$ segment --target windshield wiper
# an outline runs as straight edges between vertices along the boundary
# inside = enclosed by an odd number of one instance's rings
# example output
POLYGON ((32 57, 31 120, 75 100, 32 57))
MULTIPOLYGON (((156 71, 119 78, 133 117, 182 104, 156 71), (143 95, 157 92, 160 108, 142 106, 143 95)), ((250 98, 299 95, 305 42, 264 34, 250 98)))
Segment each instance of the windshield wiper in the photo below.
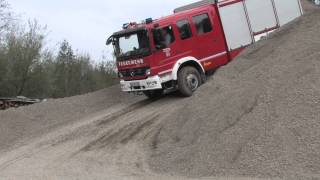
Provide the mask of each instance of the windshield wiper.
POLYGON ((132 50, 134 51, 129 51, 123 54, 118 56, 120 58, 128 58, 132 56, 136 56, 143 55, 147 54, 149 51, 149 49, 147 48, 140 48, 142 49, 132 50))

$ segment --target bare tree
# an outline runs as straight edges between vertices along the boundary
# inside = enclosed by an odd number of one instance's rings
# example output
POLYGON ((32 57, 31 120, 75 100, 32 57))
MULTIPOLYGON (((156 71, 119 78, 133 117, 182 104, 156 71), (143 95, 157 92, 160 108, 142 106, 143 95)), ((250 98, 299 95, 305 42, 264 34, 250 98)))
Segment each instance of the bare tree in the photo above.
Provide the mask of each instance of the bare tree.
POLYGON ((30 76, 34 70, 41 57, 41 51, 43 46, 43 42, 44 36, 42 32, 42 27, 38 25, 37 21, 31 22, 30 20, 29 26, 27 31, 23 30, 16 30, 10 33, 7 37, 6 43, 7 45, 7 51, 8 67, 10 71, 8 73, 8 80, 10 85, 15 87, 15 94, 20 95, 24 93, 26 85, 30 79, 30 76))
POLYGON ((66 40, 62 43, 58 54, 54 55, 53 51, 49 49, 44 52, 46 32, 46 28, 38 24, 37 21, 31 21, 27 24, 22 24, 16 14, 12 15, 9 5, 6 0, 0 0, 0 96, 8 96, 8 97, 20 95, 31 97, 45 98, 46 97, 65 97, 85 93, 110 86, 118 82, 116 78, 115 63, 109 61, 105 58, 101 59, 105 61, 98 64, 87 54, 79 54, 74 52, 70 44, 66 40))
POLYGON ((9 5, 5 0, 0 0, 0 36, 2 36, 3 32, 8 29, 8 28, 10 24, 13 19, 12 13, 10 12, 9 5))

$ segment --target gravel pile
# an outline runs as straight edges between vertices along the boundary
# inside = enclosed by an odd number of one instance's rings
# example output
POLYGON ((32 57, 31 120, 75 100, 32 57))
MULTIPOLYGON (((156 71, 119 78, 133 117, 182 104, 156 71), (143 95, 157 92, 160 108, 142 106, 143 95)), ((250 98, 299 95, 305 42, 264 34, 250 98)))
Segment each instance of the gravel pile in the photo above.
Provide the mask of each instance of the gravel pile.
POLYGON ((266 41, 261 42, 245 51, 241 57, 219 70, 208 83, 203 86, 189 102, 182 104, 176 112, 167 116, 159 126, 158 131, 151 139, 148 146, 150 151, 149 163, 153 170, 159 173, 180 175, 193 177, 212 176, 237 176, 270 178, 275 177, 285 177, 289 179, 320 179, 320 57, 320 10, 312 10, 313 6, 307 6, 308 13, 303 17, 270 36, 266 41))
POLYGON ((93 116, 93 114, 102 112, 109 109, 111 107, 122 106, 127 107, 133 102, 135 102, 141 98, 121 93, 118 86, 107 89, 85 95, 68 98, 54 100, 25 107, 21 107, 17 109, 11 109, 4 111, 0 111, 0 152, 6 151, 13 147, 22 145, 29 139, 35 138, 42 135, 68 125, 85 118, 88 116, 93 116))

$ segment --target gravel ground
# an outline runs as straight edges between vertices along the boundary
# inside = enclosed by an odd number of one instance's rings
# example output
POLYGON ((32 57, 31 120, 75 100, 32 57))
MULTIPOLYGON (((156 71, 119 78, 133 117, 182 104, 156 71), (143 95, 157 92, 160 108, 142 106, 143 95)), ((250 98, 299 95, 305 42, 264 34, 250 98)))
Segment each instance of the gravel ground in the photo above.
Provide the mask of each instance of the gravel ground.
POLYGON ((178 180, 182 179, 221 180, 286 179, 290 180, 301 179, 320 179, 320 59, 320 11, 303 0, 307 15, 272 35, 266 40, 251 47, 239 58, 221 69, 191 98, 179 98, 171 94, 157 101, 147 100, 143 97, 119 93, 119 86, 86 95, 63 99, 53 100, 27 107, 0 112, 0 179, 51 179, 81 179, 144 180, 155 179, 178 180))

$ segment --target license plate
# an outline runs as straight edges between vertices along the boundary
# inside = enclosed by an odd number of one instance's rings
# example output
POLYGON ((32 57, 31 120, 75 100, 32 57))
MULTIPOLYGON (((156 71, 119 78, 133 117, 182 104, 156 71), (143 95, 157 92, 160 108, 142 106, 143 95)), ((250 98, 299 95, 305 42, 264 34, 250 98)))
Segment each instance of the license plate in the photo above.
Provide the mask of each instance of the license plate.
POLYGON ((129 84, 131 85, 129 86, 134 87, 140 87, 140 83, 138 82, 133 82, 129 84))

